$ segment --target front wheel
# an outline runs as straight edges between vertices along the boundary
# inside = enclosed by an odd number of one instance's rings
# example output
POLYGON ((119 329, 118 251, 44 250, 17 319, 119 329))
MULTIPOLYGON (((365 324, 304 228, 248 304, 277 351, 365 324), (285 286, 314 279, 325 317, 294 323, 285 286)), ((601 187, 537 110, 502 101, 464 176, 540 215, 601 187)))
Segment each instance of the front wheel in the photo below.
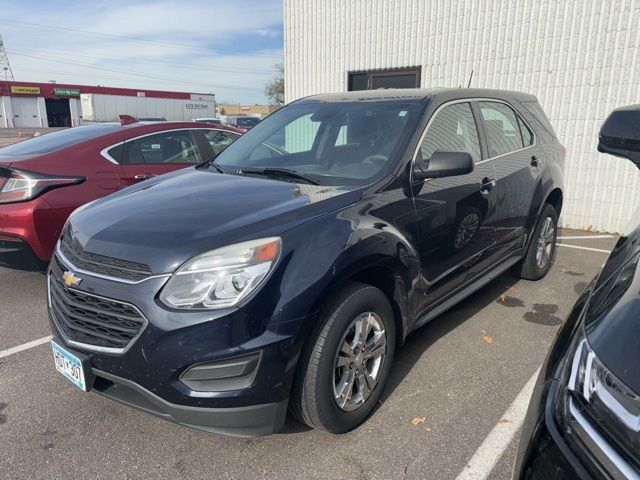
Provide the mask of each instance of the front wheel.
POLYGON ((376 405, 388 376, 393 359, 396 335, 393 310, 386 296, 377 288, 351 281, 342 291, 327 302, 322 311, 316 327, 301 356, 296 382, 293 389, 290 408, 293 414, 301 421, 312 427, 335 433, 347 432, 361 424, 368 416, 376 405))
POLYGON ((514 266, 512 271, 517 277, 530 280, 538 280, 546 276, 552 265, 555 257, 558 219, 556 211, 550 204, 545 204, 539 217, 538 222, 531 239, 527 254, 523 260, 514 266))

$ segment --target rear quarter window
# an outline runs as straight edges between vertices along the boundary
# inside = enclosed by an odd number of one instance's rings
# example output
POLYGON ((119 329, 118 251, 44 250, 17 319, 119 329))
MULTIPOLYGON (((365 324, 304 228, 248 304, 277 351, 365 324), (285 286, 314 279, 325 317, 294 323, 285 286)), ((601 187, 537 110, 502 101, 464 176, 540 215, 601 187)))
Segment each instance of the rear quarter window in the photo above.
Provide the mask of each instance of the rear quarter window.
POLYGON ((553 127, 546 114, 538 102, 522 102, 522 104, 527 111, 536 118, 536 119, 543 127, 547 132, 555 138, 557 138, 556 132, 553 127))

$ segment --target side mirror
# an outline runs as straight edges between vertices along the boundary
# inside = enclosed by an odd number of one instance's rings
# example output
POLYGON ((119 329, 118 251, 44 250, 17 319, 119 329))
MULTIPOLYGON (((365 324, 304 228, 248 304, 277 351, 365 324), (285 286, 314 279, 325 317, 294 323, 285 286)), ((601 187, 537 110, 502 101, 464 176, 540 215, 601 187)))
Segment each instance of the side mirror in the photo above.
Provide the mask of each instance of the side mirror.
POLYGON ((426 170, 419 164, 422 162, 415 162, 413 169, 413 179, 420 180, 431 178, 437 178, 467 174, 472 172, 474 168, 473 160, 470 154, 466 152, 446 152, 436 151, 429 160, 426 170))
POLYGON ((609 154, 626 158, 630 160, 640 169, 640 105, 632 105, 615 109, 607 118, 600 129, 598 151, 609 154))

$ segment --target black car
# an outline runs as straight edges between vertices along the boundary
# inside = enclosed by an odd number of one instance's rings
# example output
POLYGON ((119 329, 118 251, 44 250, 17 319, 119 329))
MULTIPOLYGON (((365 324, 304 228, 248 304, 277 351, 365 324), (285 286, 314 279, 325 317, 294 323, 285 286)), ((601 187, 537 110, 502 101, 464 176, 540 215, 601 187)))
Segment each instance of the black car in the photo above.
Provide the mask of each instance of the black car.
POLYGON ((521 278, 541 279, 551 267, 562 200, 564 151, 535 97, 523 93, 474 89, 417 89, 341 93, 302 98, 271 115, 210 162, 150 180, 84 207, 71 216, 57 247, 48 275, 49 308, 57 367, 78 385, 170 420, 196 428, 235 435, 265 435, 282 428, 287 410, 310 426, 337 433, 351 430, 365 420, 376 404, 391 368, 395 350, 411 333, 510 268, 521 278))
MULTIPOLYGON (((571 479, 575 478, 640 479, 640 211, 638 209, 626 231, 618 240, 602 270, 581 295, 560 331, 541 370, 523 428, 514 479, 571 479)), ((602 126, 598 149, 602 152, 629 158, 640 168, 640 105, 614 110, 602 126)))

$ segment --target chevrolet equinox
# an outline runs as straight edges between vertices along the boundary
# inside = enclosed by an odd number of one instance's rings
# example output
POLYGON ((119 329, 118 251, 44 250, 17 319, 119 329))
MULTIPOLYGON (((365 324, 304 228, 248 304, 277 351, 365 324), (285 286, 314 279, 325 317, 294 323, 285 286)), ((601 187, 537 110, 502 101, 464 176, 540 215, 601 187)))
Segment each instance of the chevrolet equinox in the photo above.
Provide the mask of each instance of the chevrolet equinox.
POLYGON ((266 118, 214 159, 140 183, 79 208, 66 223, 48 271, 48 305, 54 336, 52 344, 56 368, 76 385, 182 425, 219 433, 244 436, 267 435, 282 428, 288 410, 304 424, 338 434, 361 425, 375 407, 392 367, 394 353, 408 335, 510 268, 520 278, 536 280, 545 276, 554 261, 558 217, 562 206, 564 150, 535 97, 524 93, 474 89, 405 89, 326 94, 297 100, 266 118))

